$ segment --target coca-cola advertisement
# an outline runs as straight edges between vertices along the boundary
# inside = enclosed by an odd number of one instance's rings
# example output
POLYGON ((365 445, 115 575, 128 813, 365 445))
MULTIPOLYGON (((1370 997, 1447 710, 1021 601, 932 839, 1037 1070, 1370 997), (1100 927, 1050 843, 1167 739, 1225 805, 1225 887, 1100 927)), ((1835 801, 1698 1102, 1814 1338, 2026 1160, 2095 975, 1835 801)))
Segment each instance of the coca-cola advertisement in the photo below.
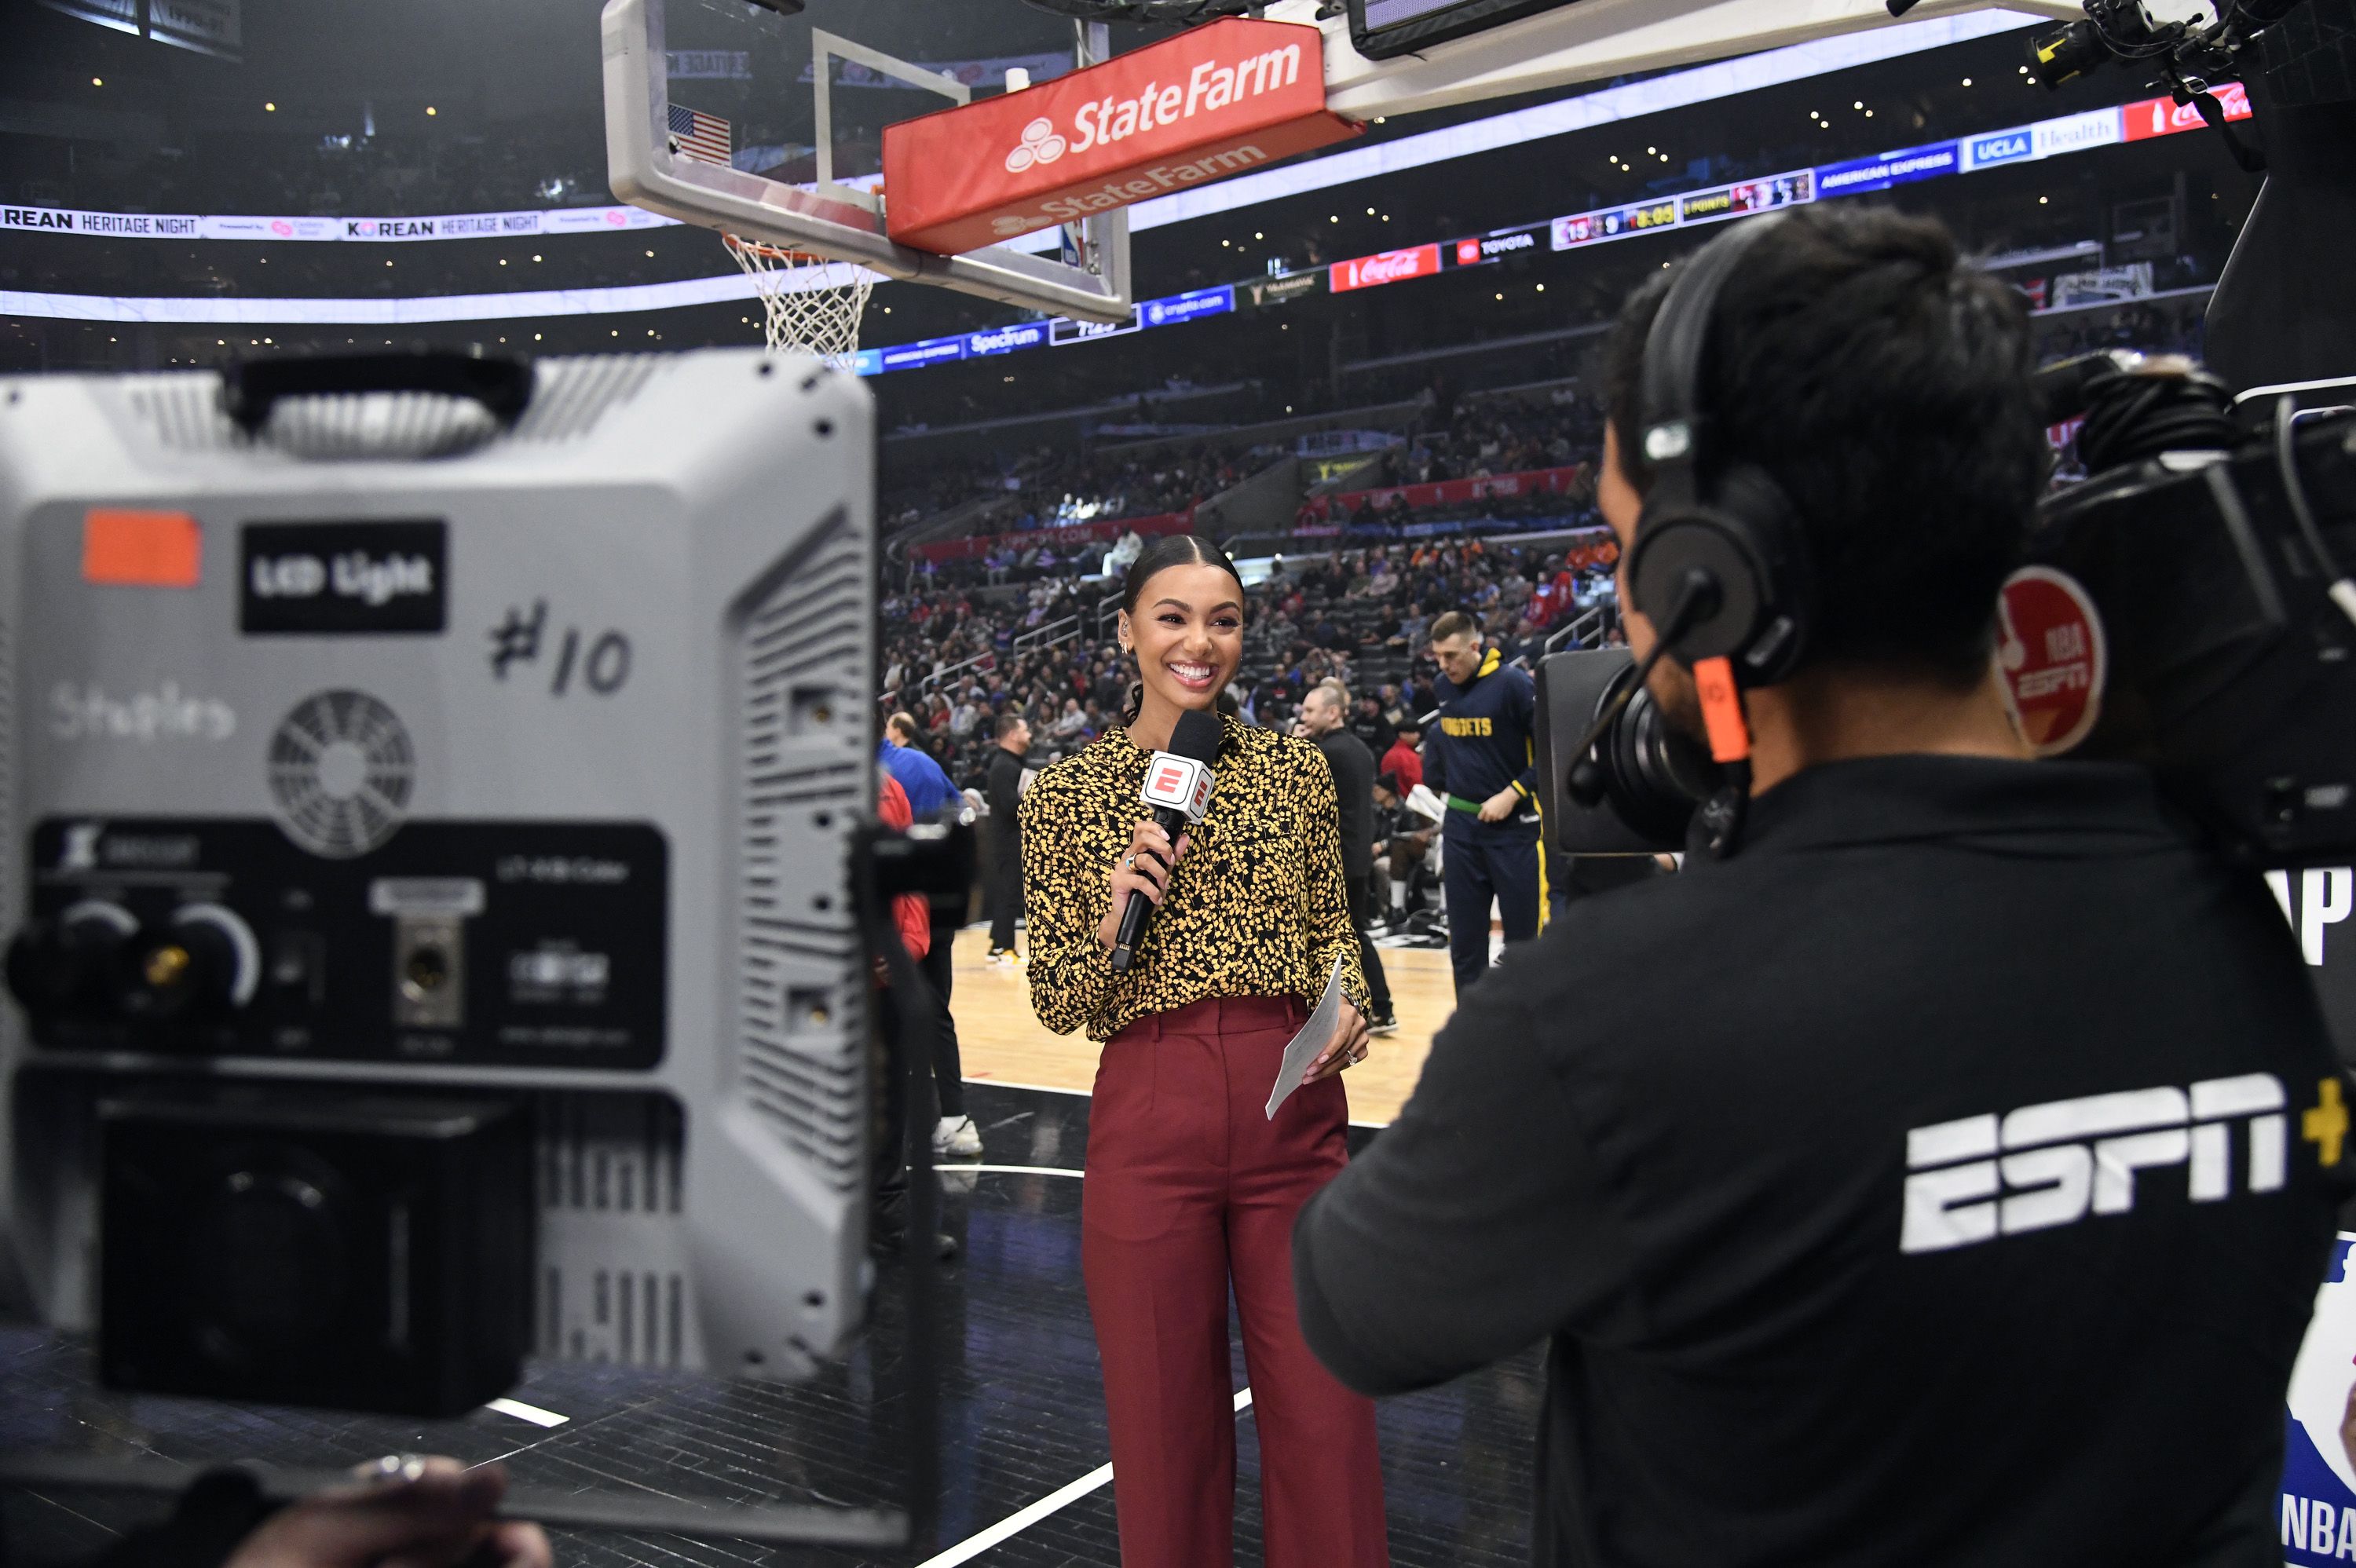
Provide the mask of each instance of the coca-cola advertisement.
POLYGON ((1333 264, 1331 270, 1330 289, 1337 293, 1438 274, 1442 265, 1440 247, 1435 243, 1407 250, 1390 251, 1333 264))
MULTIPOLYGON (((2128 104, 2120 111, 2126 141, 2135 142, 2201 129, 2204 123, 2197 103, 2178 104, 2171 97, 2159 97, 2128 104)), ((2228 122, 2250 119, 2252 112, 2246 88, 2238 82, 2221 82, 2211 90, 2228 122)))

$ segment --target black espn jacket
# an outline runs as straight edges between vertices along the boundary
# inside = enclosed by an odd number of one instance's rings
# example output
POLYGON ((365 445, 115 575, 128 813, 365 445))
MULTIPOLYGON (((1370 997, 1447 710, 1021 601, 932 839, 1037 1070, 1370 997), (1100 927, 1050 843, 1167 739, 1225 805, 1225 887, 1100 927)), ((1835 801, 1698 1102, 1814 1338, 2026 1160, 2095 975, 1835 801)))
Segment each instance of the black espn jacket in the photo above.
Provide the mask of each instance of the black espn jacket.
POLYGON ((1739 856, 1577 904, 1472 992, 1439 1040, 1402 1116, 1304 1209, 1295 1232, 1296 1289, 1309 1344, 1345 1383, 1375 1394, 1428 1386, 1549 1339, 1534 1560, 1620 1567, 2280 1563, 2272 1505, 2283 1459, 2285 1389, 2328 1257, 2351 1145, 2347 1093, 2297 944, 2260 878, 2211 859, 2164 811, 2147 775, 2128 767, 1903 756, 1813 768, 1757 799, 1739 856))

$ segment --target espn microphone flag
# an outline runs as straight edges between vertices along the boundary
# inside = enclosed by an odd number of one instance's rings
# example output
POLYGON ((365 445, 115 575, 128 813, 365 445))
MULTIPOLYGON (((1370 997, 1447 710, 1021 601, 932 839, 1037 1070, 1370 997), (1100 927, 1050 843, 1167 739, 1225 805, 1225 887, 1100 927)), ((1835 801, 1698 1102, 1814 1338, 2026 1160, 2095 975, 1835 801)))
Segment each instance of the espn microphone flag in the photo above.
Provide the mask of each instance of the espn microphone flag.
MULTIPOLYGON (((1214 764, 1224 733, 1220 720, 1214 713, 1190 709, 1178 716, 1166 751, 1151 753, 1141 792, 1141 804, 1152 807, 1154 820, 1174 843, 1189 827, 1201 822, 1207 811, 1215 780, 1214 764)), ((1124 907, 1109 961, 1116 973, 1127 973, 1155 907, 1150 899, 1132 890, 1124 907)))
POLYGON ((1325 110, 1323 37, 1315 27, 1230 17, 1130 52, 1047 83, 888 125, 884 133, 887 230, 894 242, 942 255, 961 253, 1268 165, 1360 133, 1364 127, 1325 110))
POLYGON ((733 167, 732 127, 727 120, 674 104, 669 107, 668 128, 672 150, 689 158, 723 167, 733 167))

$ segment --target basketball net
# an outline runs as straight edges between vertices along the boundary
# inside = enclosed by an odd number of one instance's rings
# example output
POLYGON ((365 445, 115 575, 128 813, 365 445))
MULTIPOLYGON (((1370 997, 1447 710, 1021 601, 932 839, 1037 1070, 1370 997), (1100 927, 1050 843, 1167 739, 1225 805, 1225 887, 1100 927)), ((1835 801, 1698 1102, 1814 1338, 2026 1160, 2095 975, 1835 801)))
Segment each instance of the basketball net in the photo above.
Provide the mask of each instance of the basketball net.
POLYGON ((855 361, 862 320, 876 279, 873 273, 860 265, 723 233, 723 242, 742 271, 753 282, 765 312, 765 336, 770 353, 815 356, 841 370, 851 370, 855 361))

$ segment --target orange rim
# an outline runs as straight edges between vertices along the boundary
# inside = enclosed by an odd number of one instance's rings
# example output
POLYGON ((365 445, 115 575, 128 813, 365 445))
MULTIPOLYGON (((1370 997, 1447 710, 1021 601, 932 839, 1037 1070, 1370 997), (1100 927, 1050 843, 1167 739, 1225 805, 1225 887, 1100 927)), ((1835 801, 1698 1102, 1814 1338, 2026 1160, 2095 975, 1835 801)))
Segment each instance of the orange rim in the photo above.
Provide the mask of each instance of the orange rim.
POLYGON ((733 234, 723 234, 723 241, 732 251, 793 266, 825 264, 833 259, 816 253, 779 247, 758 241, 747 240, 733 234))

